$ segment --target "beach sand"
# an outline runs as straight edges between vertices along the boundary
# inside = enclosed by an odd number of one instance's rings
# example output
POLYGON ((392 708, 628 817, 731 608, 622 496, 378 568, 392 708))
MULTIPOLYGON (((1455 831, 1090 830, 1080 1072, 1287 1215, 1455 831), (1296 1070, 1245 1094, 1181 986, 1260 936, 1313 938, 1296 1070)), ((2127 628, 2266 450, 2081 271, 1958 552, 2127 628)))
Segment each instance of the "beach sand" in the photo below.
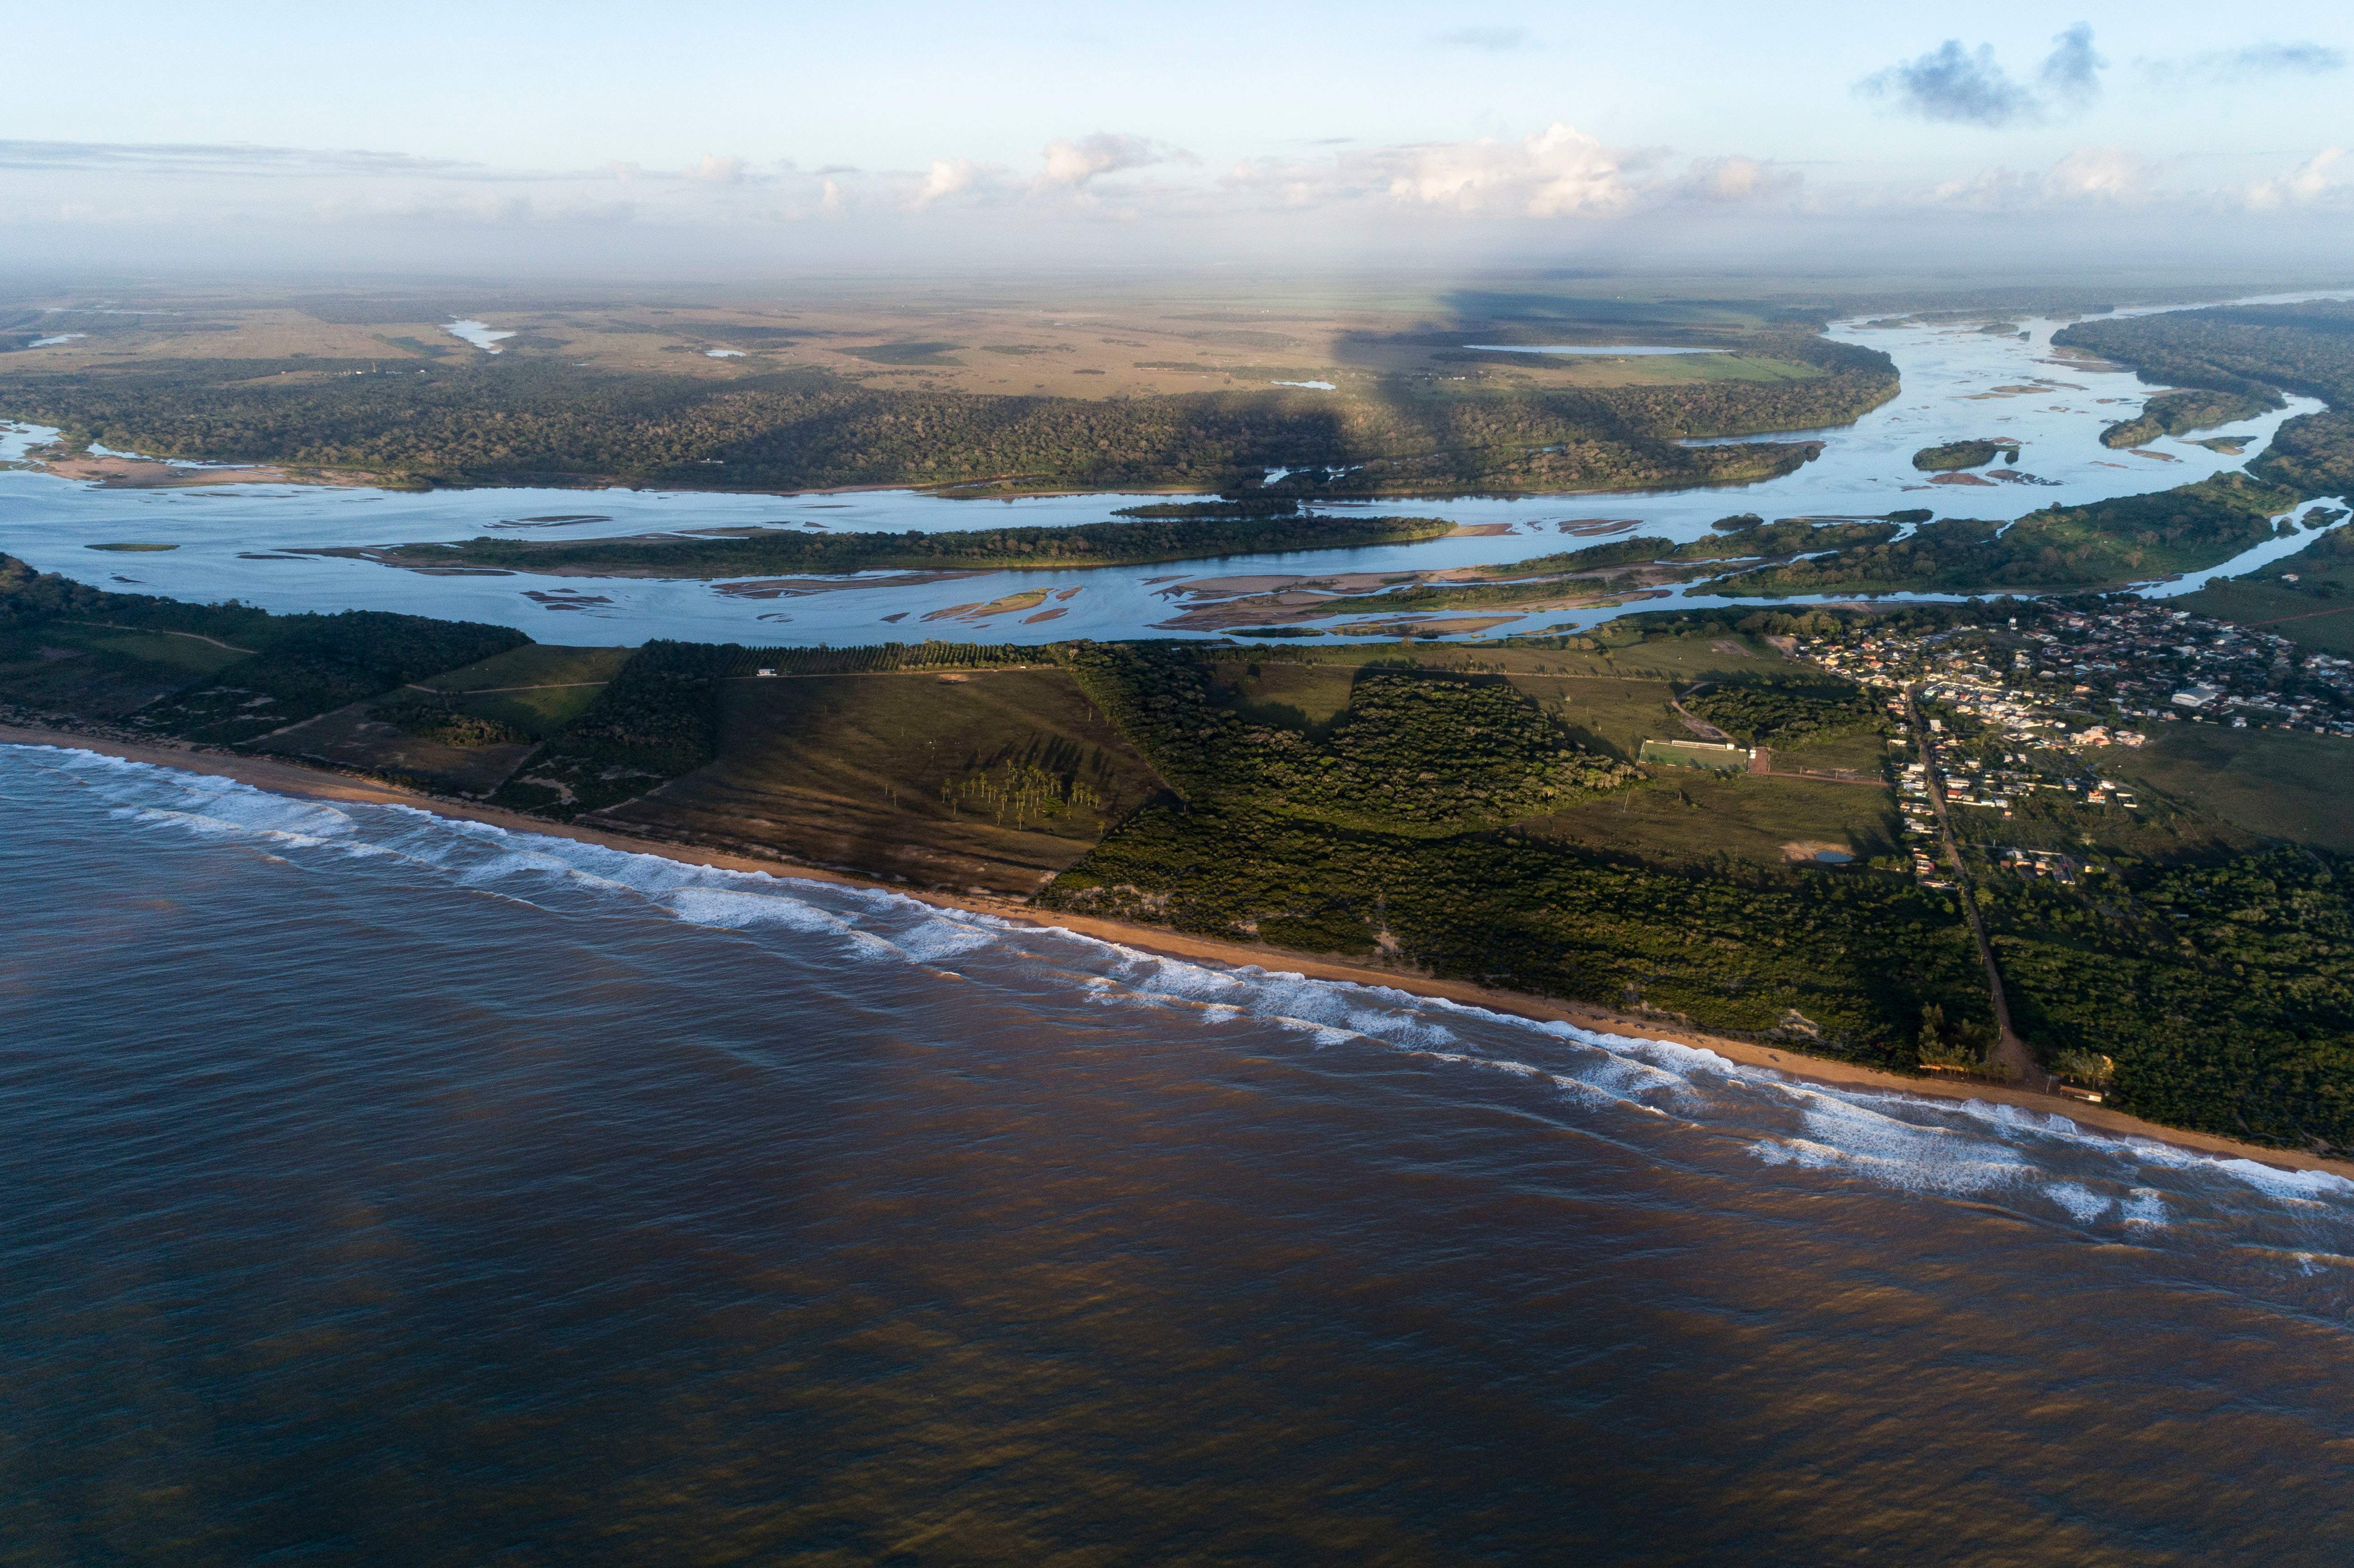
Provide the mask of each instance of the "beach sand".
POLYGON ((1909 1094, 1927 1098, 2001 1104, 2066 1118, 2082 1128, 2290 1170, 2324 1171, 2354 1179, 2354 1162, 2277 1149, 2147 1121, 2104 1106, 1978 1081, 1907 1075, 1717 1035, 1660 1020, 1373 965, 1320 958, 1265 946, 1198 937, 1153 927, 1035 909, 1015 902, 945 894, 774 859, 758 859, 599 828, 553 822, 510 810, 414 791, 278 759, 162 743, 135 743, 75 733, 0 725, 0 744, 58 747, 232 779, 276 793, 328 801, 402 805, 450 818, 660 856, 684 863, 889 891, 940 907, 986 914, 1018 924, 1064 929, 1147 953, 1229 967, 1246 967, 1398 991, 1542 1022, 1561 1022, 1598 1033, 1660 1041, 1710 1051, 1733 1062, 1833 1086, 1909 1094))

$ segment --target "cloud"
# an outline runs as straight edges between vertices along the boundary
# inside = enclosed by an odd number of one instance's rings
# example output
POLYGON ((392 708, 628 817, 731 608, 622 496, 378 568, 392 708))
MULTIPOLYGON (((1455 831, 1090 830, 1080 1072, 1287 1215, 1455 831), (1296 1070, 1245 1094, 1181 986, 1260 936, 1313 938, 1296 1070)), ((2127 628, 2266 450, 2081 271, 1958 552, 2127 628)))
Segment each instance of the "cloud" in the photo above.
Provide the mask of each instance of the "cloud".
POLYGON ((1100 132, 1077 140, 1055 139, 1042 149, 1045 165, 1036 183, 1041 187, 1081 187, 1099 175, 1160 164, 1173 154, 1143 136, 1100 132))
POLYGON ((1636 190, 1626 175, 1631 155, 1558 121, 1544 130, 1514 143, 1485 138, 1465 143, 1429 144, 1373 154, 1374 160, 1393 165, 1386 183, 1390 196, 1404 203, 1450 207, 1467 213, 1512 213, 1535 218, 1600 214, 1624 210, 1635 201, 1636 190))
POLYGON ((1531 29, 1521 26, 1469 26, 1437 34, 1432 41, 1442 47, 1499 52, 1512 52, 1535 47, 1536 39, 1531 29))
POLYGON ((743 183, 747 166, 743 158, 706 154, 697 163, 684 169, 685 177, 691 180, 716 185, 732 185, 743 183))
POLYGON ((2068 110, 2081 111, 2097 100, 2100 90, 2098 73, 2108 62, 2092 48, 2093 30, 2088 23, 2079 22, 2054 37, 2054 48, 2039 68, 2038 78, 2050 100, 2068 110))
POLYGON ((2047 200, 2060 203, 2077 202, 2119 203, 2145 201, 2156 195, 2158 165, 2119 146, 2100 146, 2077 148, 2058 162, 2044 176, 2042 191, 2047 200))
POLYGON ((2245 196, 2245 206, 2264 212, 2287 207, 2309 207, 2354 195, 2354 160, 2345 147, 2327 147, 2283 176, 2251 186, 2245 196))
POLYGON ((993 171, 992 167, 968 158, 934 160, 928 174, 911 198, 911 205, 918 209, 944 198, 971 190, 993 171))
POLYGON ((2164 199, 2168 193, 2161 187, 2162 165, 2123 147, 2105 145, 2077 147, 2045 170, 2023 172, 1999 167, 1936 185, 1924 194, 1920 206, 1985 212, 2016 212, 2149 205, 2164 199))
POLYGON ((1688 176, 1677 186, 1677 194, 1689 199, 1719 204, 1747 203, 1796 195, 1803 185, 1803 176, 1796 171, 1781 168, 1770 162, 1738 155, 1692 160, 1688 176))
POLYGON ((1958 39, 1947 39, 1936 49, 1874 73, 1857 83, 1856 91, 1931 122, 1974 124, 1993 128, 2044 121, 2058 112, 2082 111, 2100 96, 2099 71, 2108 63, 2094 49, 2090 24, 2079 22, 2054 37, 2054 48, 2039 68, 2036 79, 2040 90, 2013 80, 1999 65, 1989 44, 1967 52, 1958 39))
POLYGON ((2318 77, 2344 69, 2347 58, 2343 50, 2309 41, 2258 43, 2232 50, 2211 51, 2180 59, 2141 61, 2141 69, 2159 83, 2192 83, 2207 85, 2229 85, 2287 76, 2318 77))

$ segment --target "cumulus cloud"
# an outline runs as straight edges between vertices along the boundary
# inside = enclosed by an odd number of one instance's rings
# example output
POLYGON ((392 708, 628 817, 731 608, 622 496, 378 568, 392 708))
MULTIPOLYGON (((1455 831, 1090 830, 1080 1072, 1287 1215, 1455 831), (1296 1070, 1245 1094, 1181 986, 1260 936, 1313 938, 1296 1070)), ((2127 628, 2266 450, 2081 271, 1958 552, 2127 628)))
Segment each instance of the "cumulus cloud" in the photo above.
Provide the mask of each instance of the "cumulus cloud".
POLYGON ((2077 148, 2058 162, 2044 176, 2044 191, 2049 199, 2059 202, 2136 203, 2155 196, 2159 170, 2157 164, 2119 146, 2100 146, 2077 148))
POLYGON ((1974 124, 1993 128, 2035 122, 2088 108, 2100 95, 2099 71, 2108 63, 2094 49, 2090 24, 2079 22, 2054 37, 2054 47, 2038 69, 2033 87, 2013 79, 1999 64, 1990 44, 1967 51, 1958 39, 1947 39, 1936 49, 1876 72, 1857 83, 1857 91, 1931 122, 1974 124))
POLYGON ((2282 176, 2253 185, 2246 194, 2245 205, 2261 212, 2289 207, 2308 207, 2354 195, 2354 159, 2344 147, 2327 147, 2282 176))
POLYGON ((2045 170, 2022 172, 1999 167, 1934 185, 1925 195, 1925 206, 1989 212, 2133 206, 2158 202, 2167 195, 2161 185, 2163 166, 2126 148, 2104 145, 2077 147, 2045 170))
POLYGON ((705 154, 697 163, 687 167, 684 172, 687 179, 716 185, 737 185, 743 183, 747 169, 746 161, 738 157, 705 154))
POLYGON ((1637 192, 1628 176, 1629 164, 1638 160, 1560 121, 1543 131, 1513 143, 1487 137, 1466 143, 1429 144, 1373 154, 1376 160, 1392 165, 1386 184, 1390 196, 1405 203, 1451 207, 1463 212, 1513 213, 1536 218, 1622 212, 1635 201, 1637 192))
POLYGON ((1494 52, 1511 52, 1533 47, 1536 40, 1531 30, 1522 26, 1467 26, 1437 34, 1432 41, 1445 48, 1475 49, 1494 52))
POLYGON ((934 160, 925 177, 911 197, 911 206, 922 208, 944 198, 971 190, 994 170, 970 158, 934 160))
POLYGON ((1037 181, 1040 187, 1078 187, 1103 175, 1147 166, 1165 161, 1172 154, 1144 136, 1100 132, 1076 140, 1059 138, 1047 143, 1043 150, 1044 167, 1037 181))

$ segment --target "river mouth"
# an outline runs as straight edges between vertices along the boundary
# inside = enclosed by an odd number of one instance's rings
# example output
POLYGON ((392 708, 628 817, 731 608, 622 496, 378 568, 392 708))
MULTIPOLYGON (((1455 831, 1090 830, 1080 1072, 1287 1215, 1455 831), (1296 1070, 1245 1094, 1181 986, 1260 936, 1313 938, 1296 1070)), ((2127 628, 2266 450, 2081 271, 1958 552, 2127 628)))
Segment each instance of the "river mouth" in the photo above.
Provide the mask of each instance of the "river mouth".
MULTIPOLYGON (((2127 370, 2052 350, 2058 322, 2036 319, 2009 337, 1955 325, 1836 323, 1829 336, 1890 353, 1903 380, 1899 396, 1850 426, 1801 433, 1824 444, 1819 457, 1790 474, 1754 485, 1667 492, 1338 503, 1320 510, 1442 516, 1459 524, 1456 535, 1426 543, 1346 550, 1274 553, 1129 567, 989 572, 921 583, 903 572, 845 574, 795 599, 790 619, 741 585, 692 578, 599 578, 596 626, 567 614, 560 637, 632 644, 655 638, 785 645, 898 641, 928 621, 966 640, 1014 642, 1172 636, 1223 637, 1251 630, 1246 615, 1209 626, 1172 625, 1171 580, 1381 576, 1403 580, 1574 550, 1606 531, 1691 542, 1726 515, 1871 517, 1912 509, 2009 522, 2046 505, 2082 503, 2173 487, 2245 468, 2285 419, 2323 407, 2307 397, 2258 418, 2158 441, 2142 452, 2109 450, 2097 437, 2154 391, 2127 370), (1934 476, 1913 467, 1915 453, 1960 440, 1998 441, 2020 461, 1934 476), (1009 607, 1041 588, 1062 612, 1044 620, 1009 607)), ((1131 493, 1065 494, 973 502, 907 489, 786 495, 535 488, 409 492, 266 482, 105 490, 21 468, 0 472, 0 550, 82 581, 204 602, 237 599, 277 611, 373 608, 509 625, 546 637, 552 605, 578 597, 571 580, 530 573, 434 575, 303 553, 545 531, 568 540, 757 528, 898 533, 1100 523, 1121 508, 1168 498, 1131 493), (129 540, 175 546, 168 553, 96 555, 84 546, 129 540)), ((1401 635, 1457 640, 1575 631, 1704 591, 1705 584, 1661 584, 1630 595, 1411 627, 1395 617, 1286 617, 1280 633, 1365 641, 1401 635)), ((0 427, 0 465, 55 433, 24 425, 0 427)), ((1663 345, 1525 345, 1631 355, 1663 345)), ((451 324, 482 331, 486 353, 506 334, 470 318, 451 324)), ((1700 440, 1790 440, 1790 432, 1700 440)))

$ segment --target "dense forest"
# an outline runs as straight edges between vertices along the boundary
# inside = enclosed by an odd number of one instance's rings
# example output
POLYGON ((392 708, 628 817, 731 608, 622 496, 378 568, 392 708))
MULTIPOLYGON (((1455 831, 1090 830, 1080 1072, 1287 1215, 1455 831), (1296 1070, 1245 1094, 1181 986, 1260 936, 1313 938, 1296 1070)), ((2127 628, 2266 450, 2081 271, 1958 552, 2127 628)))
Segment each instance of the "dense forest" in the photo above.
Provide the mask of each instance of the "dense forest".
POLYGON ((1983 1018, 1984 991, 1957 908, 1904 879, 1744 865, 1670 866, 1594 853, 1546 836, 1538 811, 1624 785, 1631 771, 1542 734, 1543 720, 1511 688, 1437 673, 1365 671, 1370 705, 1320 745, 1250 724, 1215 702, 1202 651, 1178 645, 1081 648, 1072 666, 1100 704, 1184 798, 1140 810, 1044 894, 1042 904, 1326 951, 1370 953, 1385 947, 1437 973, 1624 1007, 1649 1007, 1686 1015, 1707 1026, 1794 1041, 1867 1061, 1910 1065, 1924 1007, 1939 1006, 1956 1018, 1983 1018), (1314 774, 1344 769, 1352 752, 1374 764, 1354 781, 1319 788, 1314 774))
POLYGON ((136 709, 136 726, 183 738, 232 744, 532 641, 512 628, 376 611, 276 615, 240 605, 207 606, 96 589, 53 574, 37 574, 14 557, 0 556, 0 661, 39 657, 39 630, 52 622, 186 636, 228 658, 224 665, 197 676, 185 666, 119 654, 108 662, 125 674, 131 688, 152 694, 136 709))
POLYGON ((2354 874, 2332 857, 2306 849, 2282 848, 2212 864, 2137 864, 2076 887, 2010 877, 1989 877, 1989 923, 2019 1024, 2047 1051, 2106 1054, 2115 1062, 2113 1099, 2136 1113, 2183 1126, 2296 1146, 2321 1140, 2345 1150, 2354 1141, 2354 874))
POLYGON ((2237 306, 2076 323, 2054 335, 2054 344, 2081 348, 2132 364, 2146 381, 2241 395, 2268 407, 2277 407, 2280 390, 2317 397, 2330 405, 2330 412, 2288 419, 2247 471, 2264 482, 2295 489, 2306 496, 2344 493, 2354 485, 2354 302, 2324 301, 2285 305, 2237 306))
POLYGON ((1807 441, 1683 448, 1675 437, 1805 429, 1849 422, 1896 393, 1896 371, 1884 355, 1795 334, 1771 349, 1817 365, 1820 376, 1769 382, 1718 381, 1565 391, 1457 389, 1426 379, 1395 378, 1369 397, 1257 390, 1100 400, 873 388, 815 370, 728 380, 609 373, 523 359, 368 375, 370 365, 314 360, 155 362, 100 373, 16 372, 0 385, 8 415, 59 426, 70 440, 163 455, 363 470, 444 483, 631 482, 708 489, 782 490, 911 484, 991 489, 1221 488, 1258 484, 1268 468, 1317 464, 1330 476, 1323 494, 1615 489, 1749 482, 1794 468, 1819 449, 1807 441))
POLYGON ((2011 524, 1951 518, 1923 525, 1903 539, 1853 546, 1819 557, 1792 561, 1726 577, 1714 591, 1739 596, 1892 590, 1947 591, 2083 589, 2210 567, 2274 535, 2273 516, 2296 505, 2298 493, 2230 473, 2197 484, 2084 505, 2047 507, 2011 524))
POLYGON ((843 573, 872 568, 986 569, 1092 567, 1205 559, 1225 555, 1408 544, 1445 536, 1456 526, 1445 519, 1286 513, 1269 516, 1157 518, 1071 525, 1020 526, 952 532, 803 534, 771 528, 742 536, 684 539, 671 535, 557 542, 484 536, 460 544, 423 544, 380 549, 333 551, 410 567, 471 566, 561 575, 653 575, 673 577, 721 577, 793 573, 843 573))
POLYGON ((2101 434, 2103 444, 2114 450, 2141 447, 2163 435, 2182 435, 2193 430, 2250 418, 2283 405, 2278 394, 2266 398, 2228 391, 2188 389, 2152 396, 2136 418, 2109 425, 2101 434))

